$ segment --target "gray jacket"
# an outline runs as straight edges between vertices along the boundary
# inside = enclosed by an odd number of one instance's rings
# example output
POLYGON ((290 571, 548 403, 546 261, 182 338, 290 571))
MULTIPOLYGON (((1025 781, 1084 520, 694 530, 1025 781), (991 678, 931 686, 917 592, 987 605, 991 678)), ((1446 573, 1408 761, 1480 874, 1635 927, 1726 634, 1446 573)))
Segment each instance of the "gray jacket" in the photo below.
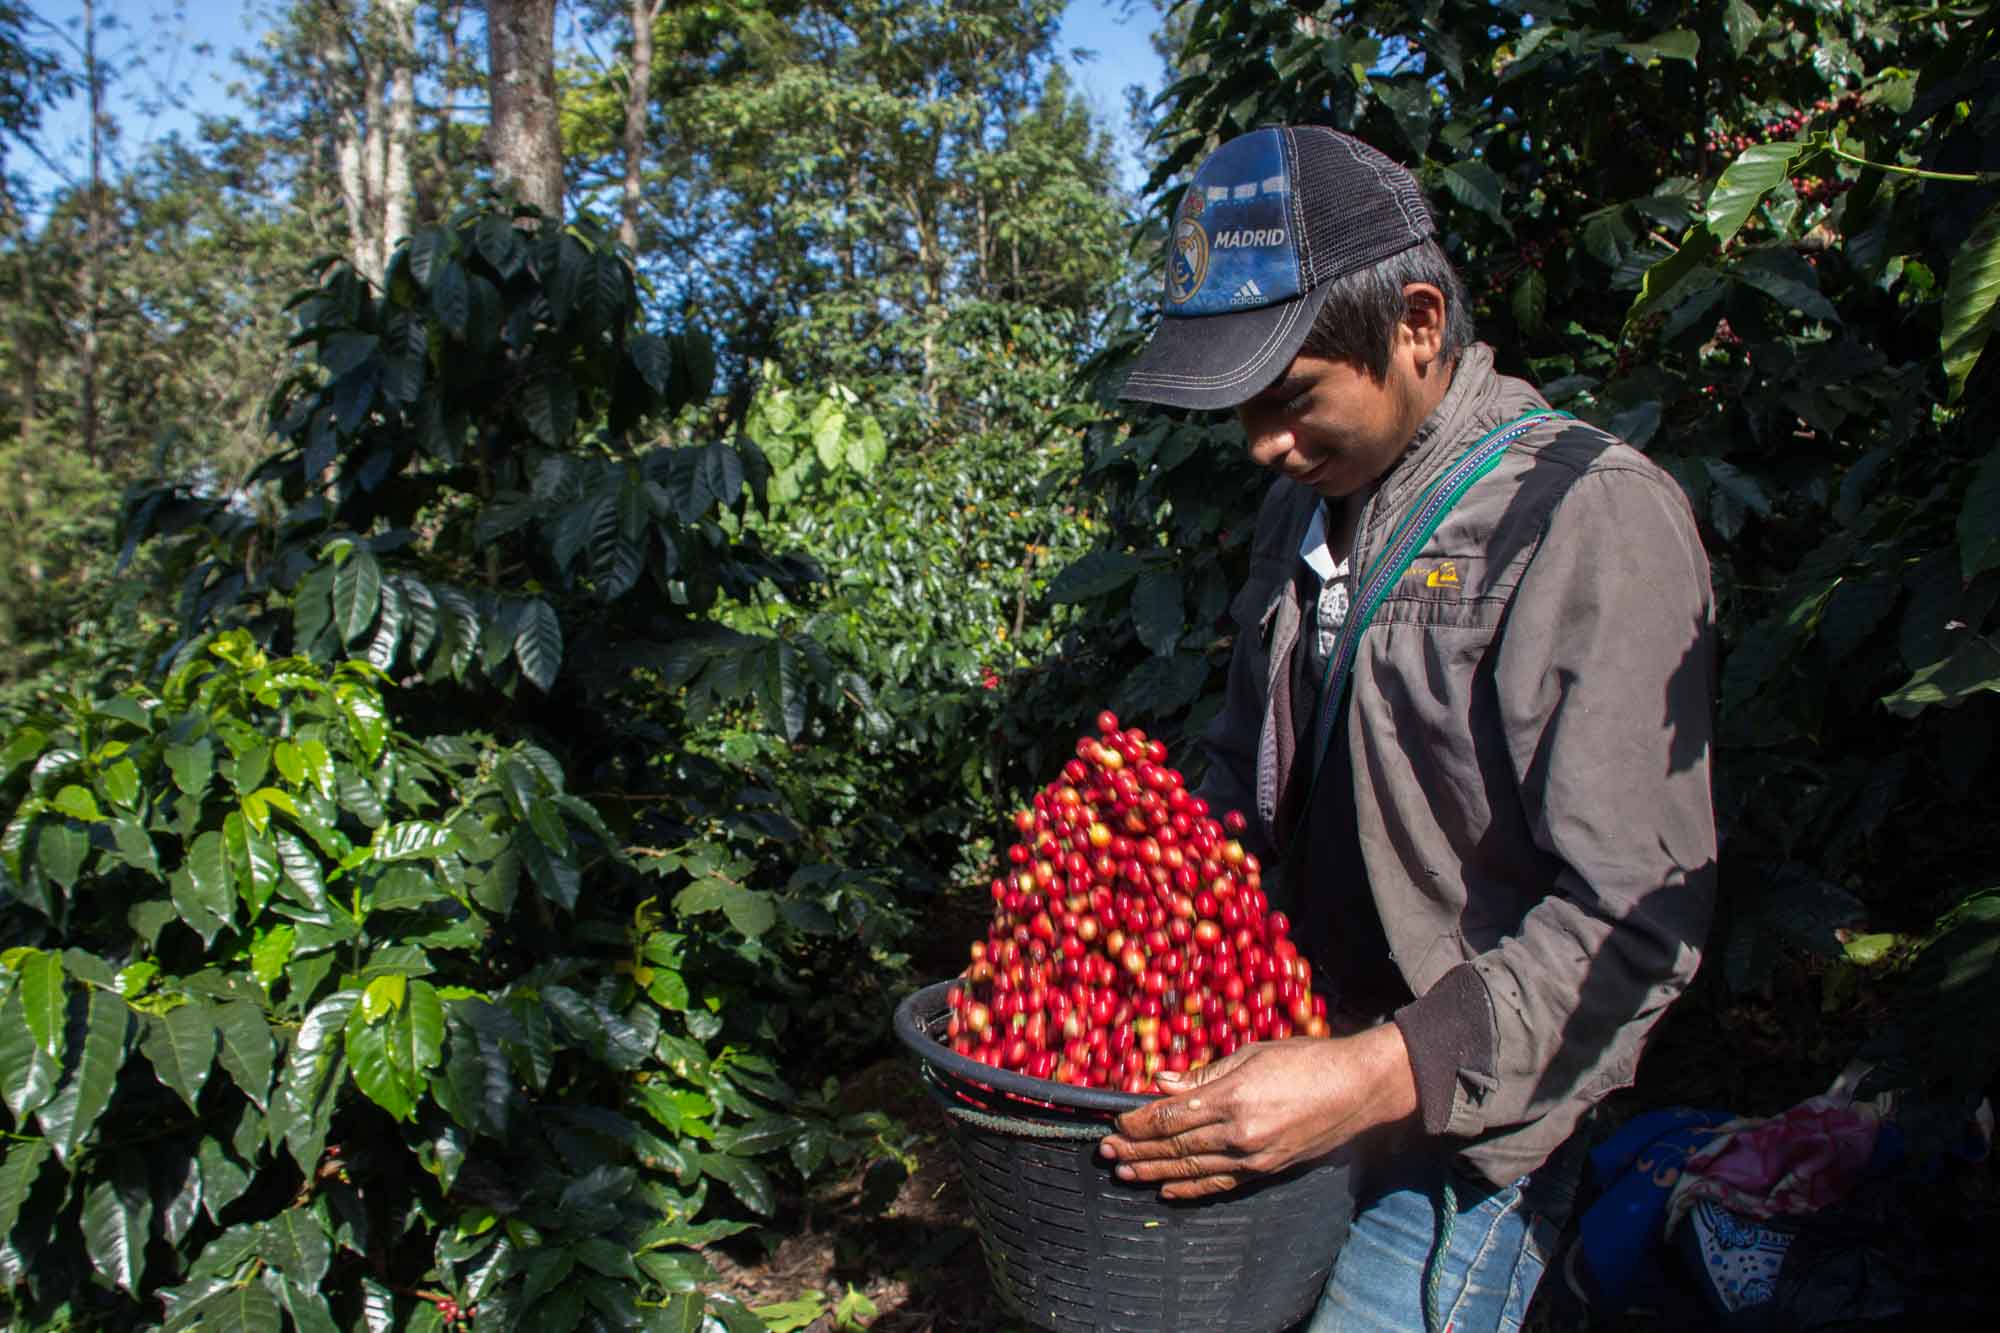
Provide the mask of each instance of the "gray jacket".
MULTIPOLYGON (((1537 1168, 1599 1098, 1630 1083, 1646 1034, 1695 973, 1713 907, 1716 844, 1709 784, 1712 727, 1713 609, 1706 557, 1680 487, 1640 453, 1595 428, 1559 419, 1532 428, 1450 513, 1373 618, 1355 658, 1346 729, 1361 858, 1394 963, 1417 1000, 1395 1013, 1411 1052, 1425 1129, 1458 1141, 1463 1158, 1497 1184, 1537 1168)), ((1310 786, 1307 741, 1294 736, 1289 663, 1302 628, 1296 554, 1318 497, 1283 478, 1271 486, 1258 517, 1248 581, 1232 606, 1236 635, 1225 706, 1206 735, 1212 766, 1203 787, 1212 804, 1251 814, 1251 843, 1268 861, 1310 786)), ((1359 576, 1417 495, 1482 435, 1546 404, 1527 383, 1495 373, 1490 348, 1479 344, 1462 355, 1446 397, 1364 504, 1350 561, 1359 576)), ((1295 892, 1330 892, 1329 867, 1304 865, 1295 892)), ((1330 818, 1323 796, 1306 818, 1330 818)))

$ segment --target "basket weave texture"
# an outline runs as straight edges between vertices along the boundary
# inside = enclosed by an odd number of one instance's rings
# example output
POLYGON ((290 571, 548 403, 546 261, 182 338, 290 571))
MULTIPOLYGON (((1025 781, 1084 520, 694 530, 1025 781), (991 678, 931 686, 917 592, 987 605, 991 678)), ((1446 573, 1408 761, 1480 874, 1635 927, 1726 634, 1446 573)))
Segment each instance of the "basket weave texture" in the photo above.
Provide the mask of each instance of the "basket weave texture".
POLYGON ((1075 1088, 990 1068, 959 1056, 934 1038, 948 1014, 944 982, 911 995, 897 1011, 896 1030, 918 1059, 928 1089, 947 1111, 990 1277, 1004 1302, 1024 1319, 1058 1333, 1279 1333, 1309 1314, 1324 1283, 1351 1207, 1349 1168, 1341 1159, 1294 1171, 1198 1203, 1169 1203, 1158 1198, 1157 1187, 1122 1183, 1096 1150, 1113 1114, 1151 1099, 1075 1088))

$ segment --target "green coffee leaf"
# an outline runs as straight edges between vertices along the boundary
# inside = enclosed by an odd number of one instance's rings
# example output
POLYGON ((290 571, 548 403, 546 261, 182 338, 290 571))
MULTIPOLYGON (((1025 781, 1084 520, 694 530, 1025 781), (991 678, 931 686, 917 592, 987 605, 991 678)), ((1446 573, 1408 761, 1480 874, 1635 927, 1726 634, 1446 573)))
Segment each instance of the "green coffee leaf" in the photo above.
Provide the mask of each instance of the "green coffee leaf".
POLYGON ((1174 651, 1185 628, 1185 615, 1180 577, 1169 571, 1151 571, 1140 576, 1135 587, 1132 602, 1132 620, 1140 641, 1154 654, 1168 654, 1174 651))
POLYGON ((258 931, 253 941, 250 955, 253 975, 266 987, 274 985, 282 976, 294 953, 297 935, 296 929, 290 925, 282 924, 258 931))
POLYGON ((33 726, 21 726, 0 745, 0 782, 11 778, 16 769, 39 755, 49 739, 45 732, 33 726))
POLYGON ((248 909, 247 919, 254 923, 280 881, 280 866, 274 843, 264 834, 256 830, 241 812, 231 812, 224 820, 224 838, 232 868, 237 876, 237 889, 248 909))
POLYGON ((560 623, 552 607, 544 600, 537 598, 527 603, 523 610, 513 644, 513 651, 524 676, 546 694, 552 686, 561 665, 564 648, 560 623))
POLYGON ((279 1293, 286 1312, 290 1314, 297 1333, 342 1333, 325 1298, 316 1290, 309 1289, 287 1275, 283 1280, 279 1293))
POLYGON ((1982 573, 2000 566, 2000 446, 1988 450, 1975 472, 1968 488, 1958 517, 1957 534, 1962 577, 1968 584, 1982 573))
POLYGON ((305 908, 317 917, 325 917, 328 905, 319 859, 296 834, 280 829, 273 834, 272 842, 277 854, 281 875, 277 888, 283 896, 305 908))
POLYGON ((181 1329, 199 1329, 204 1333, 283 1333, 283 1319, 277 1300, 268 1289, 259 1283, 252 1282, 245 1285, 231 1285, 204 1298, 177 1315, 167 1326, 167 1333, 176 1333, 181 1329))
POLYGON ((461 340, 465 338, 471 313, 470 285, 464 268, 455 260, 447 260, 436 271, 430 285, 432 307, 441 322, 450 333, 461 340))
POLYGON ((332 799, 335 789, 335 771, 331 756, 324 743, 317 739, 309 738, 299 742, 299 753, 306 766, 307 773, 322 798, 332 799))
POLYGON ((1511 221, 1504 211, 1504 189, 1499 176, 1484 162, 1474 158, 1448 164, 1441 171, 1447 192, 1460 203, 1475 209, 1494 221, 1511 234, 1511 221))
POLYGON ((671 382, 672 368, 672 355, 670 346, 666 339, 654 334, 638 334, 627 342, 627 354, 647 385, 656 394, 665 395, 671 382))
POLYGON ((125 1062, 130 1013, 123 999, 106 991, 93 989, 88 994, 82 1046, 72 1051, 64 1082, 56 1095, 37 1112, 37 1119, 52 1142, 59 1159, 68 1166, 89 1135, 110 1100, 118 1072, 125 1062))
POLYGON ((725 1142, 726 1151, 740 1157, 755 1156, 782 1150, 807 1132, 808 1123, 798 1117, 782 1115, 766 1115, 750 1122, 729 1136, 725 1142))
POLYGON ((806 719, 806 696, 803 663, 800 652, 790 642, 781 639, 770 642, 758 655, 760 660, 757 683, 758 699, 766 724, 790 741, 796 741, 803 732, 806 719))
POLYGON ((27 1023, 19 990, 17 985, 0 1006, 0 1095, 17 1125, 23 1123, 28 1115, 42 1106, 54 1095, 61 1070, 61 1061, 44 1050, 27 1023))
POLYGON ((336 380, 362 364, 374 353, 380 340, 378 335, 354 332, 345 332, 332 335, 319 345, 319 361, 336 380))
POLYGON ((176 1007, 162 1016, 147 1016, 140 1049, 152 1065, 157 1078, 193 1109, 214 1065, 217 1034, 210 1004, 197 1000, 176 1007))
POLYGON ((359 1001, 360 991, 348 989, 331 993, 312 1008, 293 1037, 271 1109, 268 1134, 274 1144, 282 1138, 303 1172, 317 1168, 318 1146, 325 1132, 314 1125, 323 1110, 329 1110, 335 1092, 328 1077, 341 1055, 340 1034, 359 1001))
POLYGON ((119 856, 128 866, 155 879, 164 878, 153 841, 135 817, 125 816, 112 821, 111 827, 114 841, 119 856))
POLYGON ((1703 210, 1703 219, 1708 232, 1719 243, 1726 243, 1740 228, 1768 193, 1786 182, 1795 172, 1795 165, 1818 148, 1804 143, 1775 142, 1754 145, 1743 152, 1724 172, 1711 192, 1703 210))
POLYGON ((345 1028, 345 1049, 355 1084, 364 1094, 398 1120, 411 1120, 423 1085, 423 1069, 416 1063, 419 1053, 427 1050, 433 1063, 442 1038, 442 1013, 433 991, 426 1021, 436 1025, 421 1038, 414 1034, 412 1007, 405 1004, 407 981, 398 973, 371 981, 361 1006, 350 1015, 345 1028), (372 1018, 369 1011, 370 1001, 376 1002, 372 1018), (393 991, 393 1001, 383 998, 393 991))
POLYGON ((336 570, 333 591, 333 607, 335 622, 344 642, 351 644, 358 640, 374 623, 381 602, 382 576, 379 564, 373 553, 366 548, 357 546, 336 570))
POLYGON ((409 271, 421 287, 430 288, 451 255, 451 237, 443 228, 428 228, 419 232, 409 240, 407 251, 409 271))
POLYGON ((272 1034, 263 1014, 256 1004, 246 1000, 231 1000, 215 1006, 211 1012, 219 1040, 219 1061, 252 1104, 261 1111, 266 1109, 275 1061, 272 1034))
POLYGON ((776 912, 770 896, 767 892, 726 884, 722 887, 721 902, 722 910, 732 925, 746 936, 754 939, 764 934, 775 924, 776 912))
POLYGON ((0 1240, 4 1240, 12 1231, 45 1163, 51 1154, 51 1146, 44 1138, 18 1137, 7 1141, 4 1159, 0 1159, 0 1240))
POLYGON ((363 1022, 374 1023, 401 1008, 407 992, 408 979, 403 973, 389 973, 375 978, 363 991, 359 1012, 363 1022))
POLYGON ((306 1290, 316 1289, 324 1279, 330 1267, 332 1255, 330 1243, 323 1227, 308 1209, 295 1207, 278 1214, 259 1228, 258 1251, 260 1256, 306 1290))
POLYGON ((1940 343, 1948 385, 1948 400, 1957 401, 1993 330, 1995 304, 2000 302, 2000 203, 1989 207, 1975 229, 1951 261, 1945 295, 1940 343))
POLYGON ((514 226, 512 219, 495 212, 481 217, 474 227, 474 245, 478 252, 502 277, 512 277, 520 268, 526 257, 520 231, 514 226))
POLYGON ((1620 43, 1615 48, 1630 55, 1642 64, 1654 60, 1670 59, 1693 63, 1697 60, 1700 44, 1698 34, 1684 29, 1676 29, 1658 34, 1642 42, 1620 43))
POLYGON ((60 788, 49 802, 57 811, 70 817, 90 823, 100 822, 104 817, 92 792, 87 788, 73 783, 60 788))
POLYGON ((435 822, 423 820, 410 820, 377 829, 371 843, 371 853, 375 860, 385 862, 422 858, 433 858, 449 850, 454 844, 449 830, 435 822))
POLYGON ((18 958, 13 967, 20 977, 16 990, 27 1027, 37 1048, 53 1059, 60 1061, 64 1053, 66 1013, 66 978, 61 955, 51 951, 32 950, 18 958))
POLYGON ((154 1166, 156 1218, 162 1235, 173 1245, 179 1247, 201 1216, 203 1185, 197 1153, 176 1147, 153 1158, 154 1166))
POLYGON ((560 371, 552 371, 530 379, 521 392, 522 418, 537 438, 551 447, 563 447, 575 426, 578 408, 576 385, 569 375, 560 371))
POLYGON ((776 1203, 775 1191, 767 1174, 752 1162, 722 1153, 701 1153, 698 1160, 700 1171, 724 1184, 746 1207, 763 1216, 773 1216, 776 1203))
POLYGON ((85 1249, 93 1269, 115 1287, 135 1296, 139 1295, 148 1234, 154 1210, 142 1168, 121 1160, 115 1173, 102 1174, 85 1190, 81 1222, 85 1249))
POLYGON ((1067 567, 1052 581, 1048 594, 1050 600, 1059 603, 1079 602, 1116 591, 1132 581, 1143 567, 1138 557, 1118 552, 1096 551, 1086 555, 1067 567))
MULTIPOLYGON (((336 702, 347 725, 349 732, 370 764, 378 762, 387 739, 388 728, 380 697, 372 690, 350 684, 343 684, 335 688, 336 702)), ((347 790, 343 787, 342 794, 344 799, 347 790)))
POLYGON ((202 1205, 212 1221, 218 1220, 223 1211, 248 1189, 251 1179, 249 1170, 229 1154, 229 1150, 213 1137, 204 1137, 197 1148, 197 1161, 202 1184, 202 1205))
POLYGON ((1762 20, 1756 9, 1746 0, 1725 0, 1723 15, 1724 29, 1729 41, 1732 55, 1741 58, 1762 29, 1762 20))

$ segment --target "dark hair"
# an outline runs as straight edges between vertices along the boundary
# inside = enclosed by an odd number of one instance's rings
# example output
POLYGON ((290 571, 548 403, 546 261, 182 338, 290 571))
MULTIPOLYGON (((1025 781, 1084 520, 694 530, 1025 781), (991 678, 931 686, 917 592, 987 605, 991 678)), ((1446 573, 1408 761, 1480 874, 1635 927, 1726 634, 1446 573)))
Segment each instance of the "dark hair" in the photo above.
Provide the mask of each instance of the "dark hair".
POLYGON ((1413 282, 1433 284, 1444 294, 1445 306, 1441 360, 1450 365, 1473 340, 1474 332, 1464 285, 1434 237, 1334 281, 1326 301, 1300 350, 1327 359, 1350 361, 1366 368, 1378 381, 1386 376, 1395 329, 1406 315, 1405 285, 1413 282))

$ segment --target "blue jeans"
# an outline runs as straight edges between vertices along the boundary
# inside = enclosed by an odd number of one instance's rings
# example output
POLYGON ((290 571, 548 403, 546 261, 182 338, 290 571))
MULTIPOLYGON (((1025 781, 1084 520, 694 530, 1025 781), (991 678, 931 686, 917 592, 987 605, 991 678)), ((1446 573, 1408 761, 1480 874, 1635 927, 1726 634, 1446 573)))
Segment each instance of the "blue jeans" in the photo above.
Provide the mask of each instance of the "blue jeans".
POLYGON ((1555 1248, 1558 1226, 1523 1199, 1528 1180, 1499 1188, 1452 1167, 1437 1154, 1418 1154, 1360 1201, 1349 1232, 1319 1302, 1302 1333, 1423 1333, 1427 1267, 1436 1237, 1441 1183, 1449 1170, 1456 1194, 1456 1211, 1438 1289, 1439 1325, 1457 1333, 1519 1330, 1530 1299, 1555 1248))

